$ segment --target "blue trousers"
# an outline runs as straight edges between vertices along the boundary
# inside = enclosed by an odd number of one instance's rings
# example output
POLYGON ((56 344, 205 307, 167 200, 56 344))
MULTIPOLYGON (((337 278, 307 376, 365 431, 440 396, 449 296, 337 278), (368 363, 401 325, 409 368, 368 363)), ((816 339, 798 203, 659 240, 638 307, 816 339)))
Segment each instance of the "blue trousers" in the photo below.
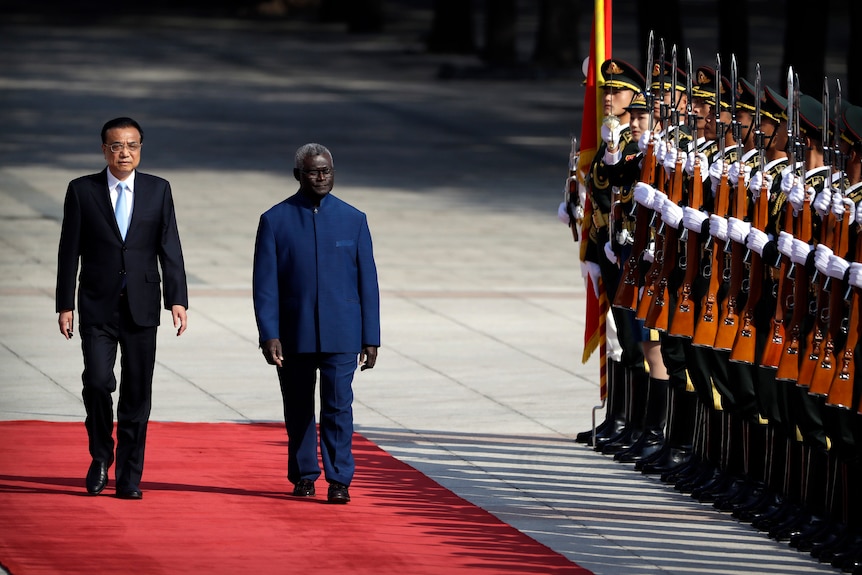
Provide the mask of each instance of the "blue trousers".
POLYGON ((317 374, 320 373, 320 450, 326 481, 350 485, 355 468, 352 450, 353 422, 352 403, 353 399, 352 382, 357 365, 358 353, 306 353, 302 354, 285 354, 282 368, 277 368, 282 393, 286 431, 288 435, 288 479, 294 484, 303 479, 316 480, 320 474, 317 452, 318 434, 315 413, 315 397, 317 374))

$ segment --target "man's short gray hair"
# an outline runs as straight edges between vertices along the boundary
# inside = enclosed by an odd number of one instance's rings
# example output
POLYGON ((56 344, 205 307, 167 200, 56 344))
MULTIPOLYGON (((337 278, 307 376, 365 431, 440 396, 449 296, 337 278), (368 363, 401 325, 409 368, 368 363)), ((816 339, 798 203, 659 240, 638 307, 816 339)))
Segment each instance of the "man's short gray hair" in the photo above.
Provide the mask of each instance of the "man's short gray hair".
POLYGON ((295 157, 295 165, 296 169, 302 169, 304 160, 306 158, 321 155, 327 155, 332 160, 332 154, 325 146, 315 143, 307 143, 296 150, 295 157))

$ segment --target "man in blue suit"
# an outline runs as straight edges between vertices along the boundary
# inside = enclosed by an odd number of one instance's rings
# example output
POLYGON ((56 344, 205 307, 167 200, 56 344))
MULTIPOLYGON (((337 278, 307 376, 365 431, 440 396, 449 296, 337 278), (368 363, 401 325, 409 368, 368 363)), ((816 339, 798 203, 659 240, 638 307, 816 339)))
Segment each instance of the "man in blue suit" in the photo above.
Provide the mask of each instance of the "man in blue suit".
POLYGON ((315 406, 316 375, 320 372, 320 448, 330 503, 347 503, 350 499, 348 490, 355 468, 352 452, 353 419, 352 412, 352 377, 359 364, 362 370, 375 367, 380 338, 379 291, 371 237, 365 214, 330 193, 334 184, 333 158, 327 147, 312 143, 300 147, 295 154, 294 176, 301 184, 298 192, 261 215, 256 239, 253 275, 253 299, 261 349, 268 363, 276 366, 282 393, 288 442, 288 478, 294 485, 293 495, 307 498, 315 494, 314 482, 319 476, 315 406))

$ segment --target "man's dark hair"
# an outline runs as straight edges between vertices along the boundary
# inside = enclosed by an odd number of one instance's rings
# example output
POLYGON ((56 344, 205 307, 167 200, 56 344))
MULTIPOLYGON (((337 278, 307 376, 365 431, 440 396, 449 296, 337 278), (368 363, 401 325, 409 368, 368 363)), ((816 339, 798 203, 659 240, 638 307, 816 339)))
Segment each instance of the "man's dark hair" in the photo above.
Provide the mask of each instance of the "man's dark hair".
POLYGON ((103 144, 106 144, 106 135, 107 131, 117 128, 126 128, 133 127, 140 133, 140 141, 142 144, 144 137, 144 133, 141 127, 134 119, 127 117, 120 117, 108 121, 104 125, 101 131, 101 139, 103 144))

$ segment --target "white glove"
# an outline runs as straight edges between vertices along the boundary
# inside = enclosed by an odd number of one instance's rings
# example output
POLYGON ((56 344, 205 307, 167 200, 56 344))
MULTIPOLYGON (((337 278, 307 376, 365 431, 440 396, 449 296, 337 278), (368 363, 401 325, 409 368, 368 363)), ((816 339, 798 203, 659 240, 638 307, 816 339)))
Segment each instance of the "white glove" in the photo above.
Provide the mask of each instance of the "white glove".
POLYGON ((652 133, 648 131, 643 133, 638 141, 638 145, 639 149, 642 154, 646 155, 648 147, 649 147, 652 133))
POLYGON ((796 182, 796 176, 793 170, 789 167, 782 170, 781 177, 780 190, 786 196, 788 195, 791 189, 796 182))
POLYGON ((696 153, 693 151, 688 153, 685 163, 684 168, 686 172, 689 176, 693 176, 694 172, 695 160, 699 160, 699 165, 701 181, 704 183, 709 175, 708 167, 708 160, 705 154, 701 153, 696 153))
POLYGON ((664 158, 667 152, 667 142, 663 140, 657 140, 657 143, 655 153, 656 161, 658 165, 663 165, 664 158))
POLYGON ((674 170, 675 170, 678 156, 678 151, 676 147, 671 143, 667 143, 666 147, 666 151, 663 160, 663 165, 669 177, 674 170))
POLYGON ((855 222, 860 225, 862 225, 862 202, 858 202, 860 203, 856 205, 855 212, 855 222))
POLYGON ((652 263, 654 260, 655 242, 651 240, 649 246, 644 250, 643 255, 643 259, 648 262, 652 263))
POLYGON ((738 243, 745 243, 745 239, 751 230, 751 224, 733 217, 728 219, 728 227, 727 234, 730 239, 738 243))
POLYGON ((667 199, 667 195, 663 192, 656 190, 651 199, 651 203, 648 207, 656 211, 660 211, 662 208, 664 203, 667 199))
POLYGON ((762 256, 764 247, 769 240, 768 235, 759 229, 752 227, 746 239, 746 245, 748 249, 762 256))
POLYGON ((704 221, 709 217, 706 213, 693 208, 686 206, 683 211, 683 225, 688 229, 697 233, 700 233, 704 221))
POLYGON ((828 213, 832 203, 832 195, 831 190, 824 189, 817 194, 812 204, 812 206, 820 217, 824 216, 828 213))
POLYGON ((652 186, 644 182, 637 182, 633 189, 633 195, 634 201, 643 206, 648 207, 651 205, 653 196, 655 195, 656 191, 652 186))
POLYGON ((712 184, 713 190, 717 190, 720 184, 721 178, 723 172, 724 166, 724 161, 721 159, 717 159, 709 168, 709 177, 712 184))
POLYGON ((822 244, 818 244, 815 249, 814 260, 814 264, 817 271, 823 274, 826 274, 826 270, 828 265, 829 259, 833 254, 831 249, 822 244))
POLYGON ((857 288, 862 288, 862 263, 854 262, 849 265, 850 270, 849 277, 848 281, 851 285, 857 288))
POLYGON ((606 257, 612 264, 616 264, 618 260, 616 255, 613 250, 612 242, 609 241, 604 244, 604 252, 606 257))
POLYGON ((570 225, 570 218, 567 211, 567 203, 565 202, 561 202, 558 208, 558 218, 563 224, 570 225))
POLYGON ((605 123, 602 123, 601 132, 601 136, 609 148, 617 148, 619 144, 621 134, 623 130, 623 125, 618 122, 614 122, 615 126, 612 128, 605 123))
POLYGON ((783 255, 789 258, 792 252, 793 236, 789 232, 781 231, 778 238, 777 242, 778 246, 778 251, 783 255))
POLYGON ((763 181, 765 178, 766 184, 766 198, 768 202, 770 192, 773 182, 773 177, 769 174, 764 174, 762 170, 759 170, 751 179, 749 183, 749 190, 755 200, 758 198, 763 188, 763 181))
POLYGON ((794 238, 793 241, 791 256, 791 261, 798 265, 804 265, 807 259, 809 253, 814 247, 801 240, 794 238))
POLYGON ((666 200, 662 208, 662 220, 668 225, 676 229, 678 229, 681 220, 683 216, 683 209, 672 201, 666 200))
MULTIPOLYGON (((805 199, 805 193, 804 184, 800 181, 795 179, 791 182, 791 186, 786 193, 788 203, 790 203, 796 213, 802 210, 805 199)), ((787 180, 786 177, 782 182, 782 188, 787 180)))
POLYGON ((732 185, 736 186, 738 183, 739 175, 743 174, 744 178, 743 181, 744 185, 747 185, 750 178, 751 168, 747 165, 742 165, 738 160, 730 166, 728 173, 728 178, 732 185))
POLYGON ((721 216, 715 214, 709 215, 710 223, 710 235, 722 241, 727 241, 728 220, 721 216))
POLYGON ((849 224, 852 224, 855 220, 856 205, 854 204, 853 200, 848 197, 842 197, 839 191, 833 197, 833 204, 832 209, 834 214, 838 217, 843 219, 845 216, 850 218, 849 224))
POLYGON ((832 278, 839 280, 843 279, 845 273, 851 264, 840 256, 832 255, 829 259, 826 269, 826 275, 832 278))
POLYGON ((634 238, 631 234, 627 229, 623 228, 621 231, 617 232, 616 236, 616 240, 618 245, 629 245, 633 244, 634 238))

